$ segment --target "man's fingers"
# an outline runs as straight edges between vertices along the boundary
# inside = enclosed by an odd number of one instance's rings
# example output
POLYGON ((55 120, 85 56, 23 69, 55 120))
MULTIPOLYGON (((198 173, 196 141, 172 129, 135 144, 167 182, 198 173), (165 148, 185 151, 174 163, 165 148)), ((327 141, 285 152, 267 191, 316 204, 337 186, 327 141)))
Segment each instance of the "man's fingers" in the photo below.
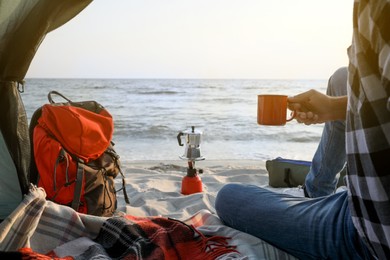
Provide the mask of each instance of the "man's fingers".
POLYGON ((318 123, 318 115, 311 112, 306 112, 308 113, 302 112, 297 112, 296 117, 297 122, 302 123, 306 125, 309 125, 318 123))
POLYGON ((314 116, 316 115, 312 114, 314 113, 310 111, 308 112, 307 113, 307 118, 311 120, 313 120, 314 116))

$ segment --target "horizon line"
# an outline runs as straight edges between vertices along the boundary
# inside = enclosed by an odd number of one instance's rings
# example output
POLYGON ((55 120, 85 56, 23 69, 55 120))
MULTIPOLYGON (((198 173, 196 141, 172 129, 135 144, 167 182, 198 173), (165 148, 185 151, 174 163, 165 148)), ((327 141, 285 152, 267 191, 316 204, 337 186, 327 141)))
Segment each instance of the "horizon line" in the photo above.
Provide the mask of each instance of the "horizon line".
POLYGON ((179 77, 175 78, 171 77, 27 77, 24 79, 44 79, 77 80, 329 80, 325 78, 203 78, 179 77))

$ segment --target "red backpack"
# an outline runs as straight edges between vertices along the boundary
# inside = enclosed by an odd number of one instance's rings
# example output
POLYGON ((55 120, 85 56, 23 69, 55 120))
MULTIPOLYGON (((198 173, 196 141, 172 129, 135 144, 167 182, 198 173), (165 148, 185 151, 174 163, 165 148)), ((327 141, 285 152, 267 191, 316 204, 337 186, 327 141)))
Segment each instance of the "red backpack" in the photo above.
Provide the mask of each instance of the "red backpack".
POLYGON ((30 129, 33 151, 33 159, 29 177, 30 181, 45 189, 48 199, 57 203, 70 206, 79 212, 100 216, 111 216, 117 208, 117 200, 114 180, 119 173, 122 175, 122 187, 126 202, 129 203, 125 188, 124 177, 120 167, 119 158, 114 149, 111 141, 114 127, 112 117, 106 109, 95 101, 73 102, 57 92, 53 91, 48 94, 50 104, 44 105, 35 112, 31 120, 30 129), (52 98, 53 94, 59 95, 69 102, 63 103, 55 103, 52 98))

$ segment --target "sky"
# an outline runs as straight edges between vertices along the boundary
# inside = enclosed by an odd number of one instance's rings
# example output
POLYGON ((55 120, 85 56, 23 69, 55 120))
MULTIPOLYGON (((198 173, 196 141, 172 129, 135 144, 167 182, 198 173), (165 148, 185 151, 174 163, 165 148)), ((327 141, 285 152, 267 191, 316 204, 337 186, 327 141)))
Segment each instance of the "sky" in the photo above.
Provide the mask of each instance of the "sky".
POLYGON ((118 0, 112 1, 94 0, 87 8, 66 24, 46 36, 33 60, 26 77, 53 78, 204 78, 251 79, 327 79, 337 68, 348 64, 347 49, 351 42, 352 34, 352 10, 353 0, 330 0, 326 1, 312 0, 139 0, 118 0))

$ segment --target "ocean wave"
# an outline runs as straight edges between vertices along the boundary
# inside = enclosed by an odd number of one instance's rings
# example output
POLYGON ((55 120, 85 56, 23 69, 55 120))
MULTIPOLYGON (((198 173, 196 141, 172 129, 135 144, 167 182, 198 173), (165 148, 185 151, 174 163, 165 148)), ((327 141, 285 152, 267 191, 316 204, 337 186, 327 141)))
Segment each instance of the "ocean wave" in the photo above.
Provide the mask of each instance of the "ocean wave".
POLYGON ((130 136, 137 139, 156 139, 165 138, 168 136, 173 136, 177 135, 178 131, 174 131, 167 126, 163 125, 148 125, 141 123, 128 125, 121 124, 117 124, 114 131, 114 135, 119 136, 130 136))
POLYGON ((218 98, 212 97, 207 97, 209 98, 205 98, 200 102, 203 103, 207 103, 214 102, 212 103, 230 104, 235 104, 239 103, 240 104, 247 99, 244 97, 216 97, 218 98))
POLYGON ((305 136, 289 136, 289 138, 285 141, 291 142, 302 143, 315 142, 319 142, 320 138, 320 136, 316 135, 307 135, 305 136))
POLYGON ((175 95, 180 93, 178 91, 164 90, 160 90, 158 91, 140 91, 136 92, 137 94, 142 95, 175 95))

